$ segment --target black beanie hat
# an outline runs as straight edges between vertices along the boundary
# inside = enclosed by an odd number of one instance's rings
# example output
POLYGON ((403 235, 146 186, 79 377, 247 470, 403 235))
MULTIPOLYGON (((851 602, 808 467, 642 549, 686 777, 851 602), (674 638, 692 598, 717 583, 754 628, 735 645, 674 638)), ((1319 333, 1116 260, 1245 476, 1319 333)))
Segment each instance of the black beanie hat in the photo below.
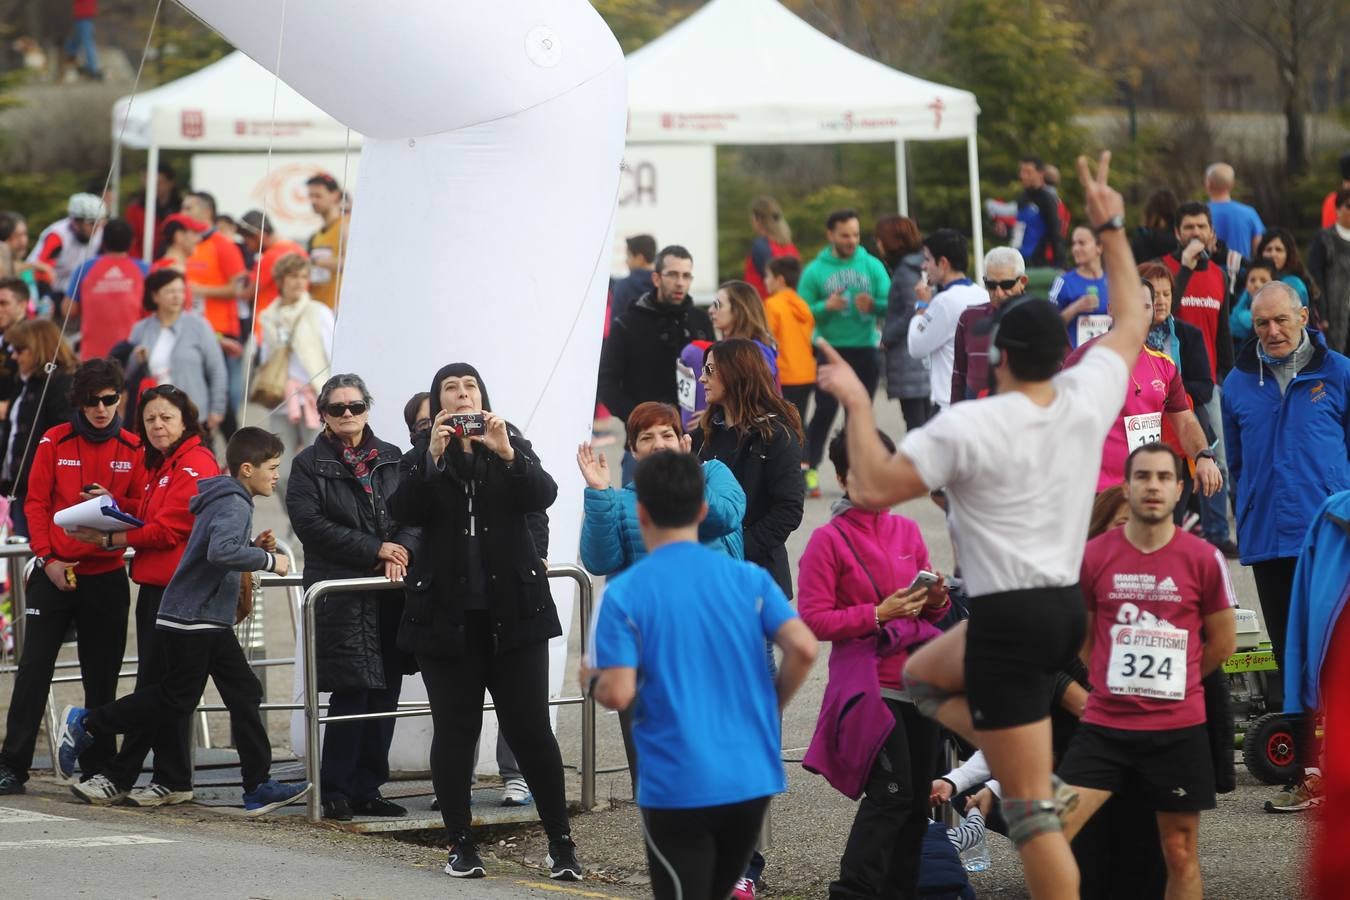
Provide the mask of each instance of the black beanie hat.
POLYGON ((440 395, 442 382, 447 378, 469 376, 474 378, 478 385, 484 411, 492 411, 487 390, 484 381, 476 368, 469 363, 452 363, 441 368, 436 374, 431 385, 430 394, 429 413, 433 421, 442 408, 440 395))

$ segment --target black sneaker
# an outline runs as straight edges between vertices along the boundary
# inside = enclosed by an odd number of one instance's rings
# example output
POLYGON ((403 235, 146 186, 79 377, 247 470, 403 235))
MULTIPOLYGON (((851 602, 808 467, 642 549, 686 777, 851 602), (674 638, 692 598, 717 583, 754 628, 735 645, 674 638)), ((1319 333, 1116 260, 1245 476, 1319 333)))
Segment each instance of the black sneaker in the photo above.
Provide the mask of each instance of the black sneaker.
POLYGON ((407 815, 407 809, 377 794, 374 798, 362 801, 352 801, 351 806, 351 811, 358 815, 377 817, 403 817, 407 815))
POLYGON ((458 878, 480 878, 485 876, 486 872, 481 859, 471 838, 464 836, 450 845, 448 853, 447 863, 444 870, 446 874, 458 878))
POLYGON ((27 793, 23 782, 15 772, 6 766, 0 763, 0 796, 5 795, 14 795, 27 793))
POLYGON ((569 835, 564 835, 561 839, 549 841, 549 851, 546 862, 550 869, 550 878, 555 880, 572 881, 581 881, 583 877, 583 870, 577 859, 575 845, 569 835))
POLYGON ((346 797, 342 795, 333 795, 323 797, 321 805, 322 809, 322 818, 337 821, 351 821, 353 817, 353 808, 346 797))

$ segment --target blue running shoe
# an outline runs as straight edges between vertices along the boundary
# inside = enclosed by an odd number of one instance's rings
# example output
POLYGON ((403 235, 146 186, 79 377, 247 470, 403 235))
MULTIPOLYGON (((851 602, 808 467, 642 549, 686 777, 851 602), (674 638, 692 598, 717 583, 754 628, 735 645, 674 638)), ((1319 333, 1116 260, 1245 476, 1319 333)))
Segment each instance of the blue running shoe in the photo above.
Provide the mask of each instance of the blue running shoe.
POLYGON ((86 708, 68 705, 62 712, 60 729, 58 738, 57 763, 58 776, 68 782, 72 780, 78 765, 78 756, 92 745, 94 738, 85 727, 86 708))
POLYGON ((297 784, 284 784, 272 779, 259 785, 253 791, 242 794, 247 817, 257 817, 300 800, 309 793, 311 786, 308 782, 297 784))

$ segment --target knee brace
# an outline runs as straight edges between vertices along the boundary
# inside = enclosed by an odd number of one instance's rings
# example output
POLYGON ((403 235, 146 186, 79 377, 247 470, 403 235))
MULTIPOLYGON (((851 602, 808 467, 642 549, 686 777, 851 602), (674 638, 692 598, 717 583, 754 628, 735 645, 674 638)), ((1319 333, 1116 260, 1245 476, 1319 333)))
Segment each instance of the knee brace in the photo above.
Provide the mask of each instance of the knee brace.
POLYGON ((937 712, 944 703, 956 695, 931 683, 918 679, 906 674, 904 680, 906 691, 918 711, 927 718, 936 718, 937 712))
POLYGON ((1062 831, 1062 821, 1054 801, 1044 800, 1028 800, 1004 797, 1001 801, 1001 811, 1008 827, 1008 838, 1019 848, 1028 841, 1041 835, 1062 831))

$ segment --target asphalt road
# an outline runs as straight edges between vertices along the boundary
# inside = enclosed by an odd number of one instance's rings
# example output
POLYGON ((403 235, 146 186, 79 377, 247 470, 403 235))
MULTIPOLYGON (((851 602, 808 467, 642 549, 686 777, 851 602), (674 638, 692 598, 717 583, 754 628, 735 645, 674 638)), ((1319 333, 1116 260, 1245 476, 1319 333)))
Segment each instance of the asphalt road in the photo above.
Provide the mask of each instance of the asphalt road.
MULTIPOLYGON (((107 897, 411 897, 469 891, 490 896, 526 896, 560 886, 540 883, 538 864, 546 851, 539 828, 504 829, 485 837, 491 879, 466 886, 440 874, 444 852, 433 847, 444 837, 432 832, 398 838, 350 835, 293 821, 245 821, 229 814, 194 806, 150 813, 128 809, 96 810, 75 803, 63 789, 39 779, 30 785, 38 796, 0 798, 0 808, 42 812, 62 819, 19 822, 0 809, 0 897, 56 897, 84 893, 107 897), (33 843, 46 840, 70 841, 63 845, 33 843)), ((813 732, 828 670, 824 653, 785 717, 783 735, 791 791, 773 804, 765 897, 820 897, 833 877, 856 806, 797 763, 813 732)), ((1240 788, 1203 817, 1201 846, 1207 897, 1283 898, 1295 895, 1306 842, 1306 819, 1265 815, 1260 806, 1274 792, 1239 769, 1240 788)), ((576 818, 573 827, 581 858, 594 874, 583 887, 587 896, 644 896, 645 861, 638 821, 624 771, 600 775, 597 811, 576 818)), ((973 878, 980 897, 1025 897, 1018 862, 1006 840, 991 837, 992 869, 973 878)), ((935 565, 950 572, 952 555, 941 512, 925 499, 896 508, 919 523, 935 565)), ((841 495, 827 465, 821 475, 826 497, 808 501, 802 526, 789 541, 790 558, 798 559, 812 530, 828 522, 830 503, 841 495)), ((580 759, 580 712, 565 706, 558 715, 558 736, 574 793, 580 759)), ((291 656, 293 651, 291 624, 279 597, 266 618, 266 655, 291 656)), ((616 716, 603 713, 598 717, 599 769, 617 769, 625 764, 616 716)), ((258 503, 257 525, 287 533, 284 511, 277 499, 258 503)), ((1259 611, 1250 572, 1233 562, 1229 566, 1242 605, 1259 611)), ((278 669, 268 679, 269 700, 290 701, 291 670, 278 669)), ((896 437, 903 429, 895 402, 878 401, 879 426, 896 437)), ((272 712, 269 729, 279 753, 289 745, 288 716, 272 712)), ((575 669, 580 628, 573 625, 568 680, 575 669)), ((227 717, 213 716, 212 732, 218 741, 226 738, 227 717)), ((0 714, 7 707, 10 679, 0 676, 0 714)), ((57 704, 78 698, 77 690, 58 685, 57 704)), ((619 447, 606 447, 617 478, 619 447)), ((1054 473, 1027 473, 1045 478, 1049 491, 1054 473)))

